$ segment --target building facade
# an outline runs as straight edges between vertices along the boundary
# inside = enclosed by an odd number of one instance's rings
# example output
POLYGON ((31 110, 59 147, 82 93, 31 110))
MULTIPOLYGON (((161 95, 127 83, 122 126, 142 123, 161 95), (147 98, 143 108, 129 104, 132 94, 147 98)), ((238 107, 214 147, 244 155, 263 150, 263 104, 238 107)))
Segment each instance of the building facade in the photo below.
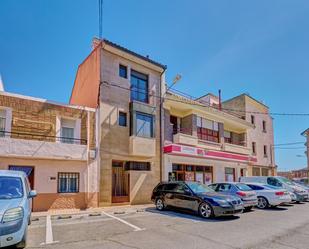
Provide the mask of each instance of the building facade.
POLYGON ((94 207, 98 205, 98 193, 97 174, 98 166, 95 151, 97 147, 96 136, 96 110, 91 108, 76 107, 55 103, 42 99, 4 92, 0 92, 0 169, 18 170, 25 171, 28 176, 31 187, 36 190, 38 194, 33 203, 33 211, 45 211, 49 209, 76 208, 82 209, 89 207, 94 207))
POLYGON ((305 131, 300 134, 306 138, 306 142, 305 143, 306 149, 305 153, 307 158, 307 172, 309 172, 309 129, 306 129, 305 131))
POLYGON ((214 96, 207 95, 196 100, 192 100, 183 96, 169 92, 164 101, 164 165, 163 180, 177 180, 198 181, 207 184, 214 182, 238 181, 239 177, 248 175, 249 165, 256 162, 256 157, 252 153, 247 141, 248 134, 253 127, 251 123, 216 108, 218 101, 214 96), (210 100, 214 105, 209 105, 210 100))
POLYGON ((256 158, 256 162, 251 162, 248 169, 249 173, 247 174, 254 176, 261 176, 276 175, 276 168, 274 150, 274 140, 273 119, 269 113, 269 109, 266 105, 255 99, 247 94, 243 94, 223 102, 222 104, 223 110, 224 110, 249 122, 253 125, 253 129, 248 132, 247 141, 252 153, 256 158))
POLYGON ((164 82, 165 66, 106 40, 94 40, 93 51, 79 67, 71 97, 70 103, 76 105, 86 105, 99 108, 99 122, 100 146, 99 150, 100 160, 100 205, 104 206, 116 203, 127 203, 134 204, 150 202, 151 193, 154 187, 161 179, 161 121, 160 117, 161 95, 161 86, 164 82))

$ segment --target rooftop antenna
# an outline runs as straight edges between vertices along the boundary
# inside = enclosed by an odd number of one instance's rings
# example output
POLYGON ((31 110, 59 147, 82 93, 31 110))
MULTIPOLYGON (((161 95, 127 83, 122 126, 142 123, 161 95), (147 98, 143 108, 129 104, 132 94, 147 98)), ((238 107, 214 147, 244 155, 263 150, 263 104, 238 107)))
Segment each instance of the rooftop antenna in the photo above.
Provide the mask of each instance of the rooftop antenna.
POLYGON ((103 15, 103 0, 98 0, 99 2, 99 39, 102 40, 102 34, 103 28, 102 30, 103 15))
POLYGON ((0 75, 0 91, 4 91, 4 85, 1 74, 0 75))

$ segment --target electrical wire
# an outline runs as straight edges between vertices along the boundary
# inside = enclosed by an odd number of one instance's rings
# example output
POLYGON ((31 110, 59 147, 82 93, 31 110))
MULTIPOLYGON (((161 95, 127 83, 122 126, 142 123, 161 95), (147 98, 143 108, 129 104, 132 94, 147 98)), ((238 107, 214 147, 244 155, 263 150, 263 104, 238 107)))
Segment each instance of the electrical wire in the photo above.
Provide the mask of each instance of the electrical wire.
MULTIPOLYGON (((223 110, 231 114, 231 112, 236 112, 244 114, 248 113, 255 114, 265 115, 282 116, 308 116, 309 118, 309 113, 288 113, 270 112, 266 112, 250 111, 246 111, 228 108, 221 108, 221 110, 223 110)), ((203 107, 209 107, 214 109, 218 111, 219 109, 210 105, 200 104, 199 105, 198 101, 192 99, 188 99, 188 101, 194 101, 195 103, 189 102, 191 103, 182 100, 178 100, 167 97, 163 98, 166 100, 182 103, 198 106, 203 107)), ((110 86, 119 88, 127 91, 146 94, 145 93, 145 92, 132 89, 115 84, 105 81, 103 81, 104 84, 110 86)), ((150 97, 161 98, 160 96, 153 94, 150 93, 148 94, 150 97)))

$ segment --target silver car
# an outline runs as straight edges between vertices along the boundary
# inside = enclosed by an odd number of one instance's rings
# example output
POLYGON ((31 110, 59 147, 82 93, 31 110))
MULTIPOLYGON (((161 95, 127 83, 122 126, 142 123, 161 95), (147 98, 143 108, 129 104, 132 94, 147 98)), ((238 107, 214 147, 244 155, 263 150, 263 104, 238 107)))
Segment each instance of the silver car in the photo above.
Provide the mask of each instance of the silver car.
POLYGON ((251 189, 250 187, 245 184, 236 182, 229 182, 225 183, 218 183, 210 184, 209 186, 217 192, 219 192, 223 194, 236 196, 240 198, 243 202, 245 211, 248 211, 258 204, 258 200, 257 197, 256 192, 251 189))
POLYGON ((32 204, 31 199, 36 196, 36 191, 31 191, 27 177, 25 173, 17 171, 0 170, 0 247, 3 247, 15 245, 18 248, 22 248, 26 247, 28 225, 30 224, 31 214, 31 208, 32 204))

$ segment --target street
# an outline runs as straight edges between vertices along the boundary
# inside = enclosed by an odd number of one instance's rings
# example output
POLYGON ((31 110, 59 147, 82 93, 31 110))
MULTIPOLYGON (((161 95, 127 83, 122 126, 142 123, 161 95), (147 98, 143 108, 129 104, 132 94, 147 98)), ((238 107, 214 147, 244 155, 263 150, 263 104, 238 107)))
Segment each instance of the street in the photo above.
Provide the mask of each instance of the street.
POLYGON ((60 220, 59 216, 48 216, 33 220, 28 233, 28 248, 52 248, 59 249, 64 248, 69 249, 90 248, 94 249, 107 248, 224 248, 308 248, 309 240, 309 203, 302 203, 264 210, 254 210, 248 213, 244 213, 238 216, 205 220, 193 214, 181 212, 168 211, 158 212, 153 207, 130 209, 129 211, 124 209, 112 209, 98 213, 64 216, 60 220))

